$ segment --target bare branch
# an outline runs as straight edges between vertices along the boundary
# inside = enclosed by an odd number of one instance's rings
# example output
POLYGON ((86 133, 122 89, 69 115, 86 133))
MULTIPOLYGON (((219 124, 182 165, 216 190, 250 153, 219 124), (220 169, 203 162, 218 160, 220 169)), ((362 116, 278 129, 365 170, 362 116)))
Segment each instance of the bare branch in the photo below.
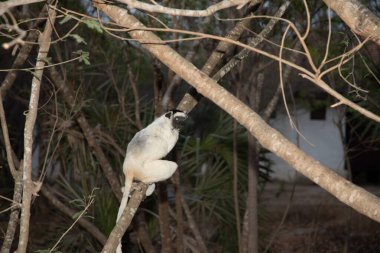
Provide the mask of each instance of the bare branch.
POLYGON ((12 175, 15 180, 17 176, 17 171, 15 167, 14 162, 12 155, 12 151, 13 151, 11 146, 9 136, 7 124, 5 114, 3 103, 1 88, 0 89, 0 116, 1 126, 3 134, 3 138, 4 140, 7 158, 8 164, 12 175))
POLYGON ((236 228, 236 234, 238 242, 238 252, 242 252, 242 243, 241 230, 240 207, 239 202, 238 181, 238 160, 237 139, 237 124, 236 120, 234 120, 233 125, 233 131, 232 135, 233 141, 232 146, 233 156, 232 154, 233 164, 233 195, 234 209, 236 228))
POLYGON ((181 201, 182 195, 181 189, 180 174, 180 170, 177 169, 172 178, 173 183, 175 191, 175 207, 176 213, 175 211, 176 227, 176 249, 177 253, 183 253, 184 251, 184 223, 182 205, 181 201))
MULTIPOLYGON (((214 49, 207 61, 203 66, 202 71, 207 75, 211 75, 211 74, 215 68, 221 61, 224 56, 236 46, 225 41, 219 41, 219 43, 215 50, 214 49)), ((191 111, 195 106, 200 98, 199 95, 194 88, 190 88, 178 105, 177 109, 184 111, 191 111)), ((238 40, 246 28, 250 24, 251 20, 247 18, 244 18, 237 23, 233 29, 227 34, 226 38, 233 40, 238 40)), ((176 76, 180 80, 177 74, 176 76)), ((219 80, 213 79, 217 81, 219 80)))
POLYGON ((124 52, 124 57, 125 59, 128 76, 128 79, 130 83, 132 89, 135 105, 135 122, 138 129, 142 129, 143 127, 140 116, 140 98, 137 87, 137 79, 134 74, 131 67, 128 54, 125 50, 124 52))
MULTIPOLYGON (((20 209, 19 207, 12 207, 12 210, 10 216, 6 233, 4 239, 3 244, 1 249, 1 253, 9 253, 11 248, 14 237, 15 232, 18 225, 20 209)), ((16 176, 14 178, 15 182, 14 189, 13 201, 17 203, 21 203, 22 197, 22 190, 23 186, 22 181, 22 177, 20 172, 18 172, 16 176)))
MULTIPOLYGON (((26 41, 30 43, 25 43, 21 48, 15 60, 12 65, 11 70, 7 71, 7 75, 6 76, 2 82, 0 89, 1 94, 3 98, 6 94, 7 90, 11 87, 17 75, 17 69, 21 68, 25 62, 33 46, 33 41, 34 43, 37 39, 39 34, 38 30, 31 29, 26 37, 26 41)), ((43 21, 47 14, 47 6, 44 6, 44 7, 41 11, 38 18, 37 19, 29 28, 29 29, 39 25, 43 21)))
MULTIPOLYGON (((0 91, 0 116, 1 124, 3 135, 7 156, 7 160, 13 177, 16 178, 16 171, 14 163, 15 163, 12 155, 13 151, 10 144, 7 123, 5 115, 3 103, 3 99, 5 96, 7 91, 13 84, 17 76, 17 71, 15 70, 22 67, 28 57, 33 46, 33 43, 25 43, 21 48, 15 60, 12 65, 12 70, 7 72, 7 74, 1 84, 0 91)), ((39 18, 29 28, 34 27, 41 23, 43 19, 39 19, 45 17, 47 13, 47 8, 45 5, 39 14, 39 18)), ((31 30, 28 34, 26 40, 29 42, 33 42, 37 40, 39 33, 37 30, 31 30)))
POLYGON ((4 49, 8 49, 17 44, 19 44, 23 45, 24 43, 24 41, 23 40, 26 35, 26 31, 25 31, 18 26, 17 22, 14 17, 12 13, 7 11, 6 13, 9 18, 11 19, 12 23, 9 23, 8 19, 3 17, 3 18, 5 22, 1 22, 4 24, 0 24, 0 29, 5 29, 9 31, 13 31, 17 32, 18 36, 15 37, 15 38, 12 36, 9 37, 13 38, 10 42, 5 42, 1 45, 4 49))
MULTIPOLYGON (((248 48, 245 48, 235 56, 216 73, 213 77, 213 79, 218 81, 219 80, 223 78, 227 73, 245 58, 249 55, 250 51, 248 48)), ((270 20, 266 26, 260 33, 257 37, 250 39, 251 40, 247 44, 251 47, 255 47, 262 42, 264 38, 268 36, 269 32, 273 31, 274 25, 280 20, 275 18, 274 18, 270 20)), ((283 16, 283 15, 290 4, 291 0, 286 0, 280 7, 274 15, 274 17, 279 17, 283 16)))
MULTIPOLYGON (((269 119, 272 114, 276 108, 277 105, 282 91, 281 85, 279 84, 274 94, 271 99, 261 113, 262 117, 265 122, 268 122, 269 119)), ((289 79, 291 71, 291 69, 289 66, 285 66, 283 77, 284 83, 286 83, 289 79)), ((290 60, 293 62, 297 62, 298 58, 299 58, 299 54, 292 54, 294 55, 290 56, 290 60)), ((294 47, 295 50, 298 50, 300 48, 300 44, 298 42, 294 47)))
POLYGON ((47 1, 45 0, 8 0, 8 1, 0 3, 0 16, 3 15, 4 12, 10 8, 22 5, 25 5, 40 2, 47 1))
POLYGON ((166 7, 156 4, 150 4, 142 2, 135 0, 117 0, 117 1, 128 5, 129 8, 133 8, 155 13, 161 13, 170 15, 181 16, 200 17, 204 17, 212 15, 218 11, 236 6, 237 10, 243 7, 252 0, 224 0, 220 2, 210 6, 204 10, 188 10, 166 7))
POLYGON ((147 184, 140 183, 136 188, 132 196, 128 202, 127 206, 124 210, 119 220, 113 229, 107 240, 107 241, 103 248, 101 252, 104 253, 114 253, 116 248, 120 241, 123 235, 130 224, 141 202, 145 195, 147 188, 147 184))
POLYGON ((365 6, 361 2, 357 0, 323 0, 325 4, 335 11, 338 16, 351 28, 353 32, 364 37, 365 38, 369 38, 375 42, 380 46, 380 19, 375 15, 365 6))
POLYGON ((36 69, 33 76, 29 106, 25 124, 24 133, 23 180, 23 189, 22 206, 19 242, 17 253, 22 253, 26 252, 29 234, 30 207, 33 188, 33 184, 31 176, 31 170, 33 139, 33 131, 35 123, 37 117, 37 113, 42 76, 45 64, 44 60, 47 56, 50 47, 51 35, 56 16, 55 10, 49 8, 48 15, 48 20, 45 26, 44 31, 40 36, 38 41, 40 46, 40 48, 37 56, 36 69))
POLYGON ((181 202, 186 216, 189 224, 189 226, 197 242, 199 248, 201 252, 206 253, 208 252, 207 248, 204 242, 200 232, 197 226, 190 209, 188 205, 182 195, 181 196, 181 202))

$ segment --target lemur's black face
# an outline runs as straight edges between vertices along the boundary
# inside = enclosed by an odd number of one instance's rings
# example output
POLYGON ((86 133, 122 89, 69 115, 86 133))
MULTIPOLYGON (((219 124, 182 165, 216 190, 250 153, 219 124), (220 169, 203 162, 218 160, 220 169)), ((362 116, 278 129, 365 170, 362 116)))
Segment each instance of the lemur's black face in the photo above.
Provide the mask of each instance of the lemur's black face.
POLYGON ((165 118, 166 117, 172 120, 172 124, 173 128, 178 129, 182 128, 184 125, 187 118, 187 114, 186 113, 179 110, 171 110, 165 114, 165 118))

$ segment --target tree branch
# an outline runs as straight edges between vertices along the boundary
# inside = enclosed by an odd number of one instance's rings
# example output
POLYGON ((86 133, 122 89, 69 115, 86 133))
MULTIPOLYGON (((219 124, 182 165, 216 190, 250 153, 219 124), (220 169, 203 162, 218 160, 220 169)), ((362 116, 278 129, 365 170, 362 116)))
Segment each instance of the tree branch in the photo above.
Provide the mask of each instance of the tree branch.
MULTIPOLYGON (((274 15, 274 17, 278 17, 270 20, 263 30, 262 30, 258 36, 249 40, 248 45, 252 47, 256 47, 268 36, 269 32, 273 31, 274 26, 279 20, 278 18, 283 16, 283 15, 290 4, 291 0, 286 0, 280 7, 274 15)), ((238 64, 245 58, 248 56, 251 51, 247 48, 244 48, 217 72, 213 77, 214 80, 218 81, 224 77, 233 68, 238 64)))
POLYGON ((147 184, 139 183, 133 193, 133 197, 131 197, 126 208, 124 210, 119 220, 113 229, 110 235, 107 240, 107 241, 102 250, 101 253, 114 253, 116 248, 125 232, 130 224, 141 202, 145 195, 147 188, 147 184))
POLYGON ((176 227, 176 252, 179 253, 183 253, 184 251, 184 223, 182 207, 181 199, 182 199, 181 185, 180 178, 180 173, 178 169, 177 169, 173 176, 173 183, 175 191, 175 207, 176 213, 175 211, 176 227))
POLYGON ((380 19, 375 15, 365 6, 361 2, 357 0, 323 0, 328 7, 335 11, 338 16, 351 28, 353 32, 366 38, 370 37, 369 38, 380 46, 380 19))
MULTIPOLYGON (((205 74, 209 76, 225 54, 235 46, 235 45, 226 41, 220 41, 217 47, 213 52, 203 67, 202 70, 205 74)), ((235 67, 245 58, 249 55, 250 49, 244 48, 227 63, 218 71, 212 77, 213 80, 218 81, 220 80, 235 67)), ((194 108, 201 96, 197 93, 196 89, 192 88, 189 92, 186 93, 184 97, 178 105, 178 109, 189 112, 194 108)), ((256 47, 260 44, 273 28, 275 24, 280 20, 278 19, 271 19, 265 28, 261 31, 259 35, 255 38, 250 39, 248 43, 252 47, 256 47)), ((249 24, 251 20, 249 18, 245 18, 240 21, 235 26, 225 38, 236 41, 249 24)), ((291 1, 285 1, 274 16, 281 17, 289 5, 291 1)))
POLYGON ((237 10, 241 8, 250 2, 252 0, 224 0, 218 3, 211 5, 207 9, 203 10, 188 10, 166 7, 156 4, 150 4, 142 2, 135 0, 117 0, 117 1, 128 5, 129 8, 133 8, 143 10, 148 12, 157 13, 161 13, 171 15, 179 16, 202 17, 210 16, 218 11, 236 6, 237 10))
POLYGON ((31 93, 28 111, 25 124, 24 133, 23 177, 23 187, 22 206, 20 224, 20 232, 19 243, 17 252, 22 253, 26 252, 29 234, 30 207, 33 189, 33 184, 31 176, 31 171, 33 139, 33 131, 37 115, 39 96, 42 77, 45 64, 45 57, 46 59, 50 47, 51 35, 56 16, 56 13, 54 9, 49 9, 48 14, 48 18, 43 32, 40 36, 38 40, 40 47, 37 57, 36 67, 32 81, 31 93))
POLYGON ((30 4, 38 2, 42 2, 46 0, 8 0, 8 1, 0 3, 0 16, 7 10, 10 8, 22 5, 30 4))
POLYGON ((188 221, 189 225, 190 228, 195 238, 199 248, 202 253, 207 253, 208 251, 206 246, 204 242, 200 232, 192 215, 190 209, 182 195, 181 196, 181 203, 188 221))
MULTIPOLYGON (((1 249, 1 253, 9 253, 11 248, 14 237, 15 232, 18 225, 19 216, 20 210, 20 206, 14 206, 12 208, 8 224, 6 233, 5 235, 3 244, 1 249)), ((13 201, 20 204, 22 199, 22 190, 23 186, 22 181, 22 176, 20 172, 17 172, 16 176, 14 178, 15 183, 14 188, 14 190, 13 201)))
MULTIPOLYGON (((13 63, 11 68, 12 70, 8 72, 1 84, 0 91, 0 118, 3 135, 4 142, 6 150, 8 164, 12 175, 16 182, 17 173, 12 155, 13 151, 10 143, 8 131, 7 123, 4 110, 3 101, 7 91, 13 84, 17 76, 17 71, 15 70, 22 67, 28 57, 33 46, 33 43, 25 43, 21 48, 16 58, 13 63)), ((45 17, 47 13, 47 6, 45 5, 41 11, 38 18, 29 28, 35 27, 43 21, 42 17, 45 17)), ((37 30, 31 30, 28 34, 26 40, 29 42, 33 42, 37 40, 39 33, 37 30)))

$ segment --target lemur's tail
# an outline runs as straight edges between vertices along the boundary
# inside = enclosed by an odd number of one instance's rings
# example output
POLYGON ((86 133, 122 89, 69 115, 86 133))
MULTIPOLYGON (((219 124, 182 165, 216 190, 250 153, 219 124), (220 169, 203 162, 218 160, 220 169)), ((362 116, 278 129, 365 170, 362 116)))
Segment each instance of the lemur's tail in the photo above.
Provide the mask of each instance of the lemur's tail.
POLYGON ((133 180, 133 176, 131 175, 126 175, 125 180, 124 190, 123 195, 120 206, 119 207, 117 218, 117 220, 118 222, 124 210, 127 205, 130 192, 130 191, 132 184, 133 180))
MULTIPOLYGON (((132 185, 133 179, 133 175, 129 175, 131 174, 125 176, 125 182, 123 195, 120 206, 118 212, 117 216, 117 220, 118 222, 120 218, 127 205, 130 191, 132 185)), ((121 245, 121 241, 116 249, 116 253, 122 253, 121 245)))

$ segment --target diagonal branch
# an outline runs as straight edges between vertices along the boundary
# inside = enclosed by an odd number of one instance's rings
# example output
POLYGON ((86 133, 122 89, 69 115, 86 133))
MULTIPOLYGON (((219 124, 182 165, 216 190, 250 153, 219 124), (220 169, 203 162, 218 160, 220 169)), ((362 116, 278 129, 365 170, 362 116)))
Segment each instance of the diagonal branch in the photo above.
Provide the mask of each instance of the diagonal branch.
MULTIPOLYGON (((220 41, 217 47, 213 51, 204 65, 202 70, 206 75, 210 75, 216 67, 221 61, 224 56, 236 46, 225 41, 220 41)), ((178 105, 177 109, 184 111, 190 112, 196 105, 202 96, 197 92, 195 88, 192 87, 184 96, 178 105)), ((246 28, 250 24, 251 20, 248 18, 244 18, 238 22, 235 26, 225 37, 234 40, 238 40, 246 28)), ((219 79, 213 79, 218 80, 219 79)))
MULTIPOLYGON (((257 47, 272 30, 279 20, 278 18, 283 16, 283 15, 289 6, 291 1, 292 0, 286 0, 280 7, 274 15, 274 17, 278 17, 270 20, 266 26, 260 33, 257 37, 251 39, 248 43, 249 46, 253 47, 257 47)), ((248 48, 244 48, 217 72, 213 77, 214 80, 218 81, 224 77, 227 73, 249 55, 250 51, 248 48)))
POLYGON ((351 28, 353 32, 366 38, 370 37, 369 38, 379 45, 380 45, 380 19, 358 0, 323 0, 327 6, 334 10, 339 17, 351 28))
POLYGON ((147 184, 140 183, 136 188, 133 193, 133 197, 128 201, 128 206, 124 210, 119 220, 116 224, 108 238, 107 241, 102 250, 101 253, 114 253, 123 235, 130 224, 141 202, 145 195, 147 188, 147 184))
POLYGON ((181 198, 181 203, 183 207, 185 213, 189 224, 189 226, 195 238, 199 248, 201 252, 206 253, 208 252, 207 248, 204 242, 200 232, 192 215, 191 211, 182 195, 181 198))

